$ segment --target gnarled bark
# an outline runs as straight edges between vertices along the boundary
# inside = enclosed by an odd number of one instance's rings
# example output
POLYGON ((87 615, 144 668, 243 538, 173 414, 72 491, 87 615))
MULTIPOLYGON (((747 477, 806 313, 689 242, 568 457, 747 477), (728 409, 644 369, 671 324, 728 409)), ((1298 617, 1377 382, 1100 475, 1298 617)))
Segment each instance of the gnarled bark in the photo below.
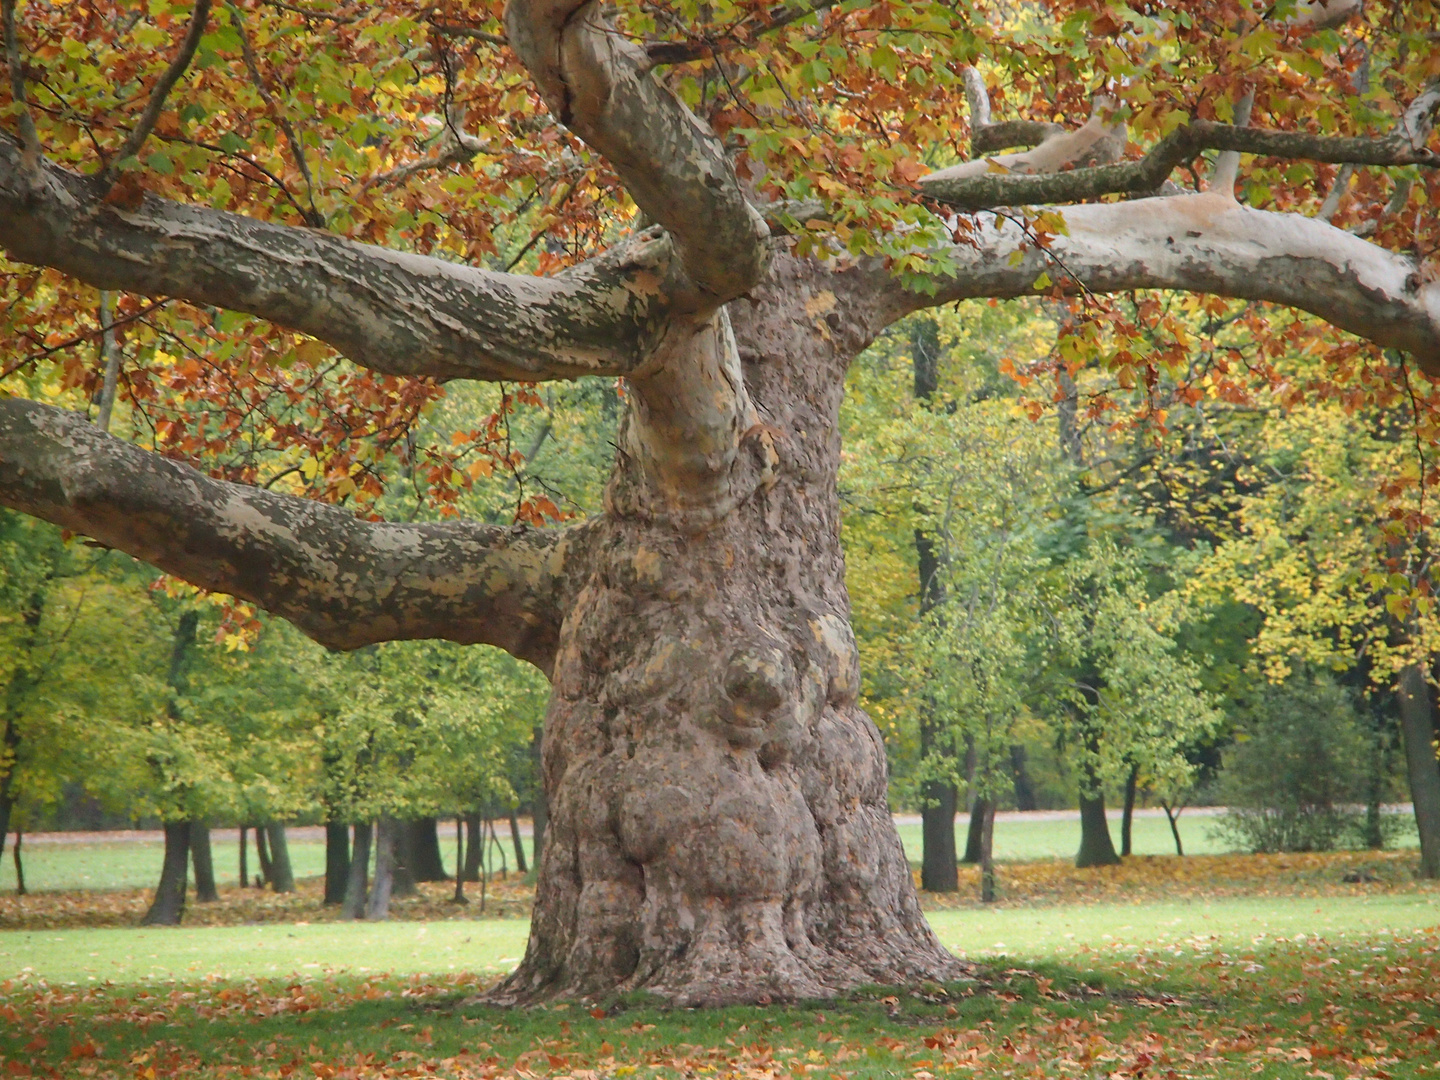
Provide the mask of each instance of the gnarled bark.
MULTIPOLYGON (((545 731, 543 768, 550 813, 529 947, 523 964, 496 993, 502 1001, 644 989, 685 1004, 821 997, 861 982, 889 983, 957 975, 964 969, 942 949, 923 917, 886 802, 886 760, 877 730, 856 704, 859 680, 838 540, 836 423, 845 365, 873 331, 874 306, 846 289, 864 280, 781 257, 750 303, 731 306, 743 378, 758 411, 774 429, 775 482, 748 491, 734 511, 701 533, 635 514, 609 516, 589 579, 562 631, 545 731)), ((636 460, 621 456, 611 496, 643 481, 636 460)))

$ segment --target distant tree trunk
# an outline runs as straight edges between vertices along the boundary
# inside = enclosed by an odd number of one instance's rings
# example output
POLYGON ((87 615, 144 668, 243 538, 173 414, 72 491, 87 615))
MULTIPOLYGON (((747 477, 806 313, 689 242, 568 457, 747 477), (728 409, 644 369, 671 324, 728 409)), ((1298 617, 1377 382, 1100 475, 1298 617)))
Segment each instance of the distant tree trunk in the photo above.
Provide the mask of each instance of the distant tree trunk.
MULTIPOLYGON (((414 873, 411 868, 413 856, 412 843, 414 836, 408 822, 397 819, 386 819, 390 824, 390 863, 388 903, 389 898, 409 898, 417 895, 419 891, 414 873)), ((378 850, 377 846, 377 881, 378 877, 378 850)), ((380 840, 377 831, 377 845, 380 840)))
POLYGON ((1421 849, 1419 876, 1428 879, 1440 878, 1440 768, 1437 763, 1434 745, 1434 713, 1429 685, 1424 671, 1419 665, 1408 665, 1400 674, 1398 700, 1412 799, 1421 849))
POLYGON ((1125 783, 1121 828, 1121 858, 1131 856, 1133 852, 1132 838, 1133 830, 1133 817, 1137 793, 1139 766, 1132 764, 1125 783))
POLYGON ((326 866, 323 905, 343 904, 345 896, 350 864, 349 827, 343 823, 326 821, 326 866))
POLYGON ((190 821, 165 822, 164 829, 164 852, 161 877, 151 905, 140 923, 146 926, 177 926, 183 917, 186 895, 190 840, 190 821))
POLYGON ((1382 850, 1386 843, 1383 825, 1383 802, 1389 763, 1388 742, 1381 730, 1373 730, 1372 735, 1371 758, 1366 781, 1366 809, 1362 840, 1369 850, 1382 850))
POLYGON ((256 843, 256 849, 257 861, 259 865, 262 887, 272 885, 274 878, 274 870, 268 844, 265 826, 257 824, 254 828, 256 843))
POLYGON ((548 806, 542 768, 543 726, 537 725, 532 728, 531 756, 534 768, 535 782, 532 800, 532 854, 533 864, 539 869, 548 820, 548 806))
POLYGON ((195 879, 195 893, 197 902, 213 902, 218 900, 218 892, 214 873, 210 831, 208 823, 193 819, 190 824, 189 843, 195 879))
POLYGON ((480 878, 481 857, 482 851, 481 817, 478 811, 465 816, 466 834, 466 853, 463 868, 464 879, 468 882, 478 882, 480 878))
POLYGON ((922 805, 922 859, 921 888, 926 891, 946 893, 958 891, 958 867, 955 834, 955 821, 957 810, 957 791, 952 783, 930 781, 921 785, 922 805))
POLYGON ((368 895, 368 874, 373 826, 370 822, 355 823, 353 850, 351 856, 342 906, 342 918, 357 919, 365 915, 368 895))
POLYGON ((22 853, 23 832, 17 828, 14 834, 14 841, 12 851, 12 856, 16 879, 16 896, 27 896, 27 889, 25 884, 22 853))
POLYGON ((376 822, 375 835, 375 872, 367 903, 365 916, 367 920, 378 921, 386 919, 393 888, 396 868, 396 848, 395 841, 398 823, 390 817, 382 817, 376 822))
POLYGON ((967 865, 979 865, 983 858, 983 835, 987 813, 993 822, 994 802, 990 800, 976 798, 973 803, 970 811, 965 850, 963 857, 960 861, 967 865))
POLYGON ((1178 819, 1184 807, 1178 804, 1173 808, 1167 800, 1161 800, 1161 804, 1172 832, 1176 848, 1177 856, 1184 857, 1183 846, 1178 828, 1178 819))
POLYGON ((996 809, 995 800, 977 800, 977 808, 983 808, 981 814, 980 856, 981 898, 982 903, 993 903, 997 899, 996 878, 993 855, 993 831, 996 809))
POLYGON ((268 823, 265 828, 270 849, 271 865, 271 882, 275 893, 287 893, 295 891, 295 882, 288 850, 288 845, 284 825, 279 823, 268 823))
POLYGON ((1095 796, 1089 797, 1082 792, 1080 797, 1081 843, 1076 858, 1076 867, 1083 868, 1117 864, 1121 861, 1115 850, 1108 826, 1103 794, 1095 782, 1095 796))
POLYGON ((248 862, 247 839, 248 827, 242 823, 239 828, 238 849, 238 870, 241 889, 249 887, 250 883, 248 877, 248 862))
POLYGON ((465 878, 464 821, 463 816, 457 815, 455 819, 455 857, 457 872, 454 877, 455 885, 452 901, 458 904, 469 903, 464 893, 464 882, 465 878))
POLYGON ((416 882, 448 881, 449 877, 444 867, 438 835, 438 819, 433 816, 403 822, 404 838, 403 848, 397 844, 397 859, 399 850, 404 850, 404 862, 416 882))
POLYGON ((509 821, 511 836, 517 864, 517 873, 524 875, 528 872, 523 840, 518 821, 517 808, 511 807, 509 815, 509 821))
POLYGON ((1033 783, 1028 773, 1027 752, 1024 744, 1015 744, 1010 747, 1011 766, 1014 779, 1014 789, 1017 811, 1034 811, 1039 809, 1033 783))
MULTIPOLYGON (((0 797, 0 856, 3 856, 14 804, 13 783, 18 768, 17 753, 21 737, 18 722, 25 699, 36 684, 36 677, 27 662, 37 642, 46 599, 45 591, 37 590, 31 595, 21 618, 26 632, 12 657, 15 663, 4 697, 4 728, 0 740, 0 797)), ((53 564, 45 579, 48 583, 54 571, 53 564)))

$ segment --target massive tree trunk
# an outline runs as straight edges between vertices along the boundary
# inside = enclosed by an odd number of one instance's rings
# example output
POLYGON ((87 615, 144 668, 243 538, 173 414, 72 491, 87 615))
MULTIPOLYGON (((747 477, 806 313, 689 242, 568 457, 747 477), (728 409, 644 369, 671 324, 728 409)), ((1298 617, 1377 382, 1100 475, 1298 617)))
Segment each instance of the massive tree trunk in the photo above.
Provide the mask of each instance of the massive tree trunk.
POLYGON ((1402 670, 1399 682, 1399 707, 1413 807, 1421 846, 1420 876, 1424 878, 1440 878, 1440 773, 1433 737, 1433 707, 1430 687, 1423 668, 1412 664, 1402 670))
POLYGON ((732 471, 741 496, 733 512, 706 528, 648 509, 641 455, 628 449, 654 403, 642 394, 628 416, 595 562, 562 631, 544 740, 544 782, 551 809, 526 960, 498 993, 510 1000, 644 988, 679 1003, 818 997, 861 982, 891 983, 955 975, 962 969, 942 949, 922 915, 886 801, 886 761, 879 733, 856 703, 860 680, 838 541, 837 420, 845 362, 869 337, 865 306, 816 287, 807 265, 783 257, 748 302, 732 306, 744 389, 765 421, 743 441, 732 471))

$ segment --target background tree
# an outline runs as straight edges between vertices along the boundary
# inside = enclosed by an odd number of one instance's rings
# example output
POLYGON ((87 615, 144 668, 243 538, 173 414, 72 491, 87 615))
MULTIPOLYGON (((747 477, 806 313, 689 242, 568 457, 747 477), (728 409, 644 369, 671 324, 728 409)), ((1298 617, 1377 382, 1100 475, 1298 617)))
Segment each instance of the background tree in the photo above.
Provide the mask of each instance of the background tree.
MULTIPOLYGON (((551 677, 543 767, 550 818, 527 957, 498 996, 509 999, 642 988, 682 1003, 820 996, 845 986, 958 972, 923 920, 886 806, 883 747, 863 711, 839 545, 836 420, 848 361, 905 313, 967 297, 1174 288, 1294 305, 1440 370, 1434 290, 1423 261, 1433 223, 1371 203, 1312 218, 1337 165, 1429 166, 1431 48, 1425 15, 1409 4, 1290 3, 1253 9, 1226 0, 1149 15, 1092 0, 1048 4, 1012 38, 982 5, 798 8, 726 3, 698 9, 517 0, 508 7, 379 4, 330 20, 279 7, 59 6, 5 2, 9 136, 0 146, 0 247, 27 270, 6 282, 7 370, 53 360, 77 394, 58 406, 14 396, 0 401, 0 501, 270 610, 334 648, 428 636, 500 646, 551 677), (488 430, 423 450, 405 437, 447 380, 564 380, 589 375, 626 380, 604 514, 559 530, 533 528, 562 511, 541 494, 517 505, 520 526, 371 520, 387 480, 425 472, 438 508, 511 450, 488 430), (131 441, 103 434, 75 410, 101 376, 81 342, 99 336, 97 288, 123 291, 115 318, 147 324, 119 366, 138 419, 131 441), (983 209, 1154 192, 1207 149, 1257 153, 1267 209, 1239 205, 1230 189, 994 215, 983 209), (972 93, 971 151, 979 157, 1044 138, 1030 155, 952 166, 963 131, 966 70, 987 67, 1024 124, 993 123, 983 93, 972 93), (1372 85, 1362 98, 1345 56, 1366 48, 1372 85), (1124 124, 1149 149, 1126 164, 1103 164, 1125 151, 1124 124), (1377 219, 1371 242, 1344 230, 1354 213, 1377 219), (1073 136, 1033 122, 1091 117, 1073 136), (1282 172, 1275 156, 1329 163, 1282 172), (1247 98, 1253 129, 1226 123, 1247 98), (380 378, 337 366, 337 352, 380 378)), ((1114 360, 1139 384, 1160 360, 1134 352, 1114 360)), ((494 431, 523 396, 505 394, 494 431)))

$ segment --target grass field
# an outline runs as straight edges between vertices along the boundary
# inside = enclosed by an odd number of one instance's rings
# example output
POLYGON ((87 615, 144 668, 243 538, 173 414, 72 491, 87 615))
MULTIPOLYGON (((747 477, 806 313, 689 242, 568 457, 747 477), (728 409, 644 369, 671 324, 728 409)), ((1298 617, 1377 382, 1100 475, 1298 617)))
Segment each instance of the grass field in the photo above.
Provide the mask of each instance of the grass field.
POLYGON ((1434 1080, 1440 1069, 1440 890, 1428 887, 1372 896, 1268 897, 932 912, 940 939, 978 961, 972 979, 944 986, 876 988, 806 1005, 666 1011, 635 997, 507 1011, 476 1003, 473 996, 513 962, 524 942, 524 921, 222 927, 163 931, 99 930, 0 933, 0 969, 17 973, 0 981, 0 1075, 160 1080, 171 1076, 316 1080, 437 1076, 460 1080, 548 1077, 594 1080, 709 1078, 728 1080, 934 1080, 951 1077, 981 1080, 1186 1080, 1198 1078, 1434 1080))
MULTIPOLYGON (((158 877, 163 847, 157 842, 128 841, 87 844, 35 844, 23 848, 27 887, 33 891, 89 889, 120 889, 152 887, 158 877)), ((994 841, 997 860, 1016 861, 1072 857, 1078 845, 1078 822, 1073 820, 1034 819, 996 821, 994 841)), ((1163 817, 1136 817, 1133 828, 1134 853, 1138 855, 1171 855, 1175 850, 1168 824, 1163 817)), ((1187 854, 1219 854, 1228 849, 1212 836, 1214 818, 1196 815, 1182 815, 1179 826, 1187 854)), ((314 840, 292 840, 289 846, 295 874, 302 878, 324 873, 324 843, 314 840)), ((238 876, 238 854, 235 842, 216 841, 212 852, 219 885, 235 884, 238 876)), ((905 824, 898 829, 910 861, 918 864, 921 852, 921 826, 905 824)), ((0 862, 0 890, 14 888, 14 870, 8 858, 0 862)), ((449 825, 442 827, 443 850, 450 861, 453 840, 449 825)), ((1402 847, 1415 847, 1412 819, 1398 843, 1402 847)), ((963 815, 957 825, 958 841, 963 851, 966 821, 963 815)), ((1114 822, 1111 829, 1118 849, 1120 827, 1114 822)), ((250 853, 250 873, 257 873, 253 847, 250 853)))
MULTIPOLYGON (((26 973, 51 983, 135 983, 212 978, 248 979, 307 977, 319 973, 442 975, 466 971, 493 977, 513 967, 525 949, 528 921, 499 919, 446 922, 341 923, 162 929, 109 929, 0 932, 0 972, 26 973)), ((1365 897, 1234 899, 1134 904, 1078 904, 1046 909, 934 910, 928 916, 941 941, 958 954, 978 958, 1007 957, 1028 962, 1208 942, 1217 947, 1245 947, 1298 934, 1335 941, 1378 934, 1409 933, 1440 926, 1440 893, 1365 897)))

